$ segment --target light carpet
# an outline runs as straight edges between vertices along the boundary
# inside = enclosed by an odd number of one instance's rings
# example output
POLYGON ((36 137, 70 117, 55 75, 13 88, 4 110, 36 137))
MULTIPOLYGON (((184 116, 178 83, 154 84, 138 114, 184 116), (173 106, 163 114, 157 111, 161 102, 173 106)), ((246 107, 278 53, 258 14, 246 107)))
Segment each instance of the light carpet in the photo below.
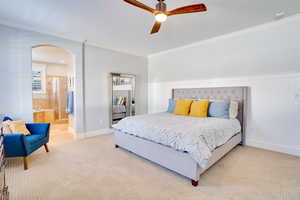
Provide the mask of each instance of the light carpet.
POLYGON ((193 187, 188 179, 181 176, 119 148, 114 148, 113 135, 104 135, 97 137, 75 141, 59 145, 49 145, 50 152, 46 153, 43 148, 29 156, 29 169, 24 172, 22 159, 9 159, 8 163, 7 176, 11 200, 192 200, 196 199, 213 200, 300 200, 300 158, 279 153, 254 148, 238 146, 200 177, 199 187, 193 187))

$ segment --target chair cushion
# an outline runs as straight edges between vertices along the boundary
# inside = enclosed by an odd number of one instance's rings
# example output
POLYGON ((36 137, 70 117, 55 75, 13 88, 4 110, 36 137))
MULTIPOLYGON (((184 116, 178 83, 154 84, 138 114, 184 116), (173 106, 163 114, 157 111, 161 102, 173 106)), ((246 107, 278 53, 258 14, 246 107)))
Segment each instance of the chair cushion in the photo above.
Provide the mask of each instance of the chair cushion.
POLYGON ((43 135, 39 135, 37 134, 35 135, 29 135, 25 137, 25 138, 30 145, 32 145, 36 143, 37 143, 45 137, 43 135))

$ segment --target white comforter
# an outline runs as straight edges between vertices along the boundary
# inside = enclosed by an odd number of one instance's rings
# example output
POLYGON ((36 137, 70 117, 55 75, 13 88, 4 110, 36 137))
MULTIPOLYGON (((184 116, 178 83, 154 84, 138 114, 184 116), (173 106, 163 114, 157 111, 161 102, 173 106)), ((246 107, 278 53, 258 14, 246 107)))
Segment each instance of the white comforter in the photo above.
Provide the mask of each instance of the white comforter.
POLYGON ((205 168, 212 153, 215 148, 225 143, 233 136, 241 130, 240 122, 236 119, 205 118, 192 117, 175 115, 170 113, 158 113, 156 114, 140 115, 124 118, 112 127, 117 130, 150 140, 182 151, 186 151, 199 163, 200 167, 205 168))

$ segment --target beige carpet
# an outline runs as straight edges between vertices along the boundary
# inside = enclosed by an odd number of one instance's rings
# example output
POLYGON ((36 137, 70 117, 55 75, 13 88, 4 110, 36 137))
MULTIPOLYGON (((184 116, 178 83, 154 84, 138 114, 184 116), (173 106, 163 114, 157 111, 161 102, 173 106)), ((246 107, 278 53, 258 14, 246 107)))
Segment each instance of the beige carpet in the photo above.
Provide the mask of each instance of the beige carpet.
POLYGON ((247 147, 237 147, 213 167, 201 176, 199 186, 193 187, 189 180, 123 150, 114 148, 112 135, 105 135, 88 139, 75 141, 58 145, 49 145, 50 153, 46 153, 43 148, 29 156, 29 170, 23 171, 22 159, 10 159, 7 173, 8 183, 11 194, 11 200, 145 200, 192 200, 196 199, 213 200, 300 200, 300 158, 278 153, 247 147))

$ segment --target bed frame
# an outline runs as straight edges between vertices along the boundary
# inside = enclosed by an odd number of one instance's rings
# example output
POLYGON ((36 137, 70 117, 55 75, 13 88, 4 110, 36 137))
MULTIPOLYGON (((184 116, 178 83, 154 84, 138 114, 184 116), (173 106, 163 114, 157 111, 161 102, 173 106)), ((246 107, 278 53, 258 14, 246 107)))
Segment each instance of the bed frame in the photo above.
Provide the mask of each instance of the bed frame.
POLYGON ((149 160, 190 179, 193 186, 197 186, 201 174, 203 173, 231 150, 239 144, 243 145, 245 141, 246 117, 247 99, 248 87, 217 87, 215 88, 199 88, 177 89, 172 89, 172 98, 208 99, 213 100, 233 100, 239 102, 239 113, 237 118, 240 122, 242 127, 241 132, 232 137, 228 142, 214 150, 206 168, 201 168, 193 158, 186 152, 179 151, 164 145, 159 144, 139 137, 114 130, 115 136, 115 148, 121 147, 125 149, 149 160))

